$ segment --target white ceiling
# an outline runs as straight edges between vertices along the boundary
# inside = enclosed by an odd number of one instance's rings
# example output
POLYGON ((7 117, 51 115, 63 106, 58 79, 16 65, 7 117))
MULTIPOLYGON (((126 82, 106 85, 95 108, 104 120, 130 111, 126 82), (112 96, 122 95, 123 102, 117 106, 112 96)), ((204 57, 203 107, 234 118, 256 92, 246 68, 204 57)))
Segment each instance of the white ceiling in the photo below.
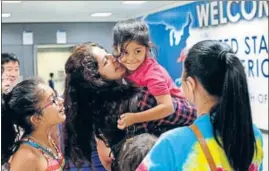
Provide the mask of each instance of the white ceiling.
POLYGON ((2 13, 11 13, 11 16, 7 18, 2 18, 2 23, 14 23, 53 22, 113 22, 125 19, 137 17, 143 15, 154 12, 173 7, 183 4, 188 3, 188 1, 148 1, 142 4, 138 5, 129 5, 121 4, 121 1, 23 1, 20 3, 14 3, 10 4, 2 3, 2 13), (108 17, 91 17, 90 15, 96 12, 110 12, 113 14, 108 17))

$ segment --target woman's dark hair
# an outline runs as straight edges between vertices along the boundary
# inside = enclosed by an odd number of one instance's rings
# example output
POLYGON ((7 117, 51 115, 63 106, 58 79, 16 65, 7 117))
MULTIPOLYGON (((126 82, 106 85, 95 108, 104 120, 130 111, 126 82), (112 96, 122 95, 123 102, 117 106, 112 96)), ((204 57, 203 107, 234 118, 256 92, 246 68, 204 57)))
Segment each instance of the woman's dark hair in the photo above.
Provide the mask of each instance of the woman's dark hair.
POLYGON ((2 130, 1 154, 1 165, 5 164, 9 160, 10 156, 14 154, 18 148, 19 140, 21 134, 20 129, 22 129, 24 133, 23 132, 23 137, 30 134, 33 130, 32 124, 30 122, 30 117, 36 114, 40 114, 38 104, 40 103, 41 95, 41 89, 39 92, 38 85, 45 83, 39 79, 28 79, 30 80, 25 80, 15 86, 12 91, 7 94, 2 94, 1 114, 2 124, 1 126, 2 130))
POLYGON ((209 94, 218 98, 219 100, 217 105, 213 107, 210 113, 211 119, 213 126, 214 136, 220 146, 222 146, 232 167, 237 171, 248 170, 253 158, 255 152, 256 144, 253 127, 251 112, 250 101, 248 89, 247 80, 245 73, 244 68, 239 59, 228 45, 212 40, 206 40, 197 43, 190 49, 184 64, 186 75, 186 77, 190 76, 196 78, 203 86, 209 94))
POLYGON ((146 47, 150 47, 149 45, 150 39, 149 28, 146 22, 136 19, 131 19, 127 20, 121 21, 116 24, 113 29, 113 45, 116 49, 119 46, 121 50, 125 49, 127 47, 123 47, 124 43, 131 41, 135 41, 142 45, 146 47))
POLYGON ((132 171, 136 170, 139 165, 153 146, 157 140, 157 137, 147 133, 142 133, 144 134, 137 135, 128 139, 124 141, 123 145, 121 147, 118 157, 117 161, 119 166, 119 171, 132 171))
POLYGON ((104 48, 99 45, 94 43, 87 43, 75 47, 71 55, 65 65, 66 78, 65 83, 64 99, 65 113, 67 117, 66 119, 65 132, 65 154, 66 158, 71 160, 78 168, 83 164, 85 160, 90 162, 92 149, 91 148, 91 142, 94 141, 94 135, 105 141, 107 140, 110 147, 119 142, 125 134, 125 132, 117 129, 117 121, 120 114, 124 113, 124 108, 126 108, 128 101, 137 90, 135 87, 128 85, 120 85, 115 81, 109 81, 104 79, 98 72, 98 63, 92 51, 93 48, 104 48), (113 128, 109 127, 107 125, 113 125, 113 128), (114 134, 111 133, 112 130, 114 134))

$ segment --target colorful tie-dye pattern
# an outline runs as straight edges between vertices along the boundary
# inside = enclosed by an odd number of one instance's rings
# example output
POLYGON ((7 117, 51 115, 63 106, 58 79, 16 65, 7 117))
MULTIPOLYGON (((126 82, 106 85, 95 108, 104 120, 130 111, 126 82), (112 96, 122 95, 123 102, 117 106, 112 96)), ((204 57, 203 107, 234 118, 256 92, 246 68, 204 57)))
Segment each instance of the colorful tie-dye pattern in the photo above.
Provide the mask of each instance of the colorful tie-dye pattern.
MULTIPOLYGON (((196 137, 189 127, 182 127, 170 131, 162 135, 156 144, 140 165, 136 171, 182 171, 180 170, 189 171, 210 171, 210 169, 204 154, 196 137)), ((202 133, 207 142, 207 143, 216 165, 219 171, 231 171, 233 170, 230 165, 223 149, 217 143, 213 136, 212 127, 209 115, 203 115, 197 119, 194 123, 199 129, 202 133)), ((263 152, 262 147, 262 135, 258 128, 254 125, 254 131, 256 139, 257 149, 256 155, 254 156, 253 161, 249 168, 249 171, 262 171, 263 152)))

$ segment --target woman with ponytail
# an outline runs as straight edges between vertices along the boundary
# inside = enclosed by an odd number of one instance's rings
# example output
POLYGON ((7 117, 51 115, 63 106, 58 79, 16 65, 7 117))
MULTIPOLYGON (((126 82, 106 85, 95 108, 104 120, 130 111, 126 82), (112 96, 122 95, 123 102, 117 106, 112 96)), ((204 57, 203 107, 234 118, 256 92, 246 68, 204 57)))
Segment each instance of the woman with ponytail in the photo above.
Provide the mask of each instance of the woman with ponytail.
POLYGON ((8 93, 2 95, 2 109, 1 113, 2 125, 1 124, 2 131, 1 154, 1 165, 9 168, 5 168, 11 171, 63 171, 64 163, 64 158, 58 147, 57 140, 53 138, 52 134, 54 134, 53 129, 57 124, 64 122, 65 118, 63 103, 63 100, 55 95, 53 90, 42 81, 38 79, 29 79, 18 84, 8 93))
POLYGON ((250 103, 247 81, 244 69, 239 59, 229 46, 223 43, 211 40, 206 40, 197 43, 190 49, 186 57, 184 65, 184 70, 182 74, 182 85, 185 96, 197 107, 197 120, 189 127, 184 127, 175 129, 164 134, 161 137, 140 165, 137 171, 160 171, 169 170, 178 171, 182 170, 217 171, 248 171, 254 171, 262 170, 263 151, 262 148, 262 135, 258 128, 253 124, 250 103))

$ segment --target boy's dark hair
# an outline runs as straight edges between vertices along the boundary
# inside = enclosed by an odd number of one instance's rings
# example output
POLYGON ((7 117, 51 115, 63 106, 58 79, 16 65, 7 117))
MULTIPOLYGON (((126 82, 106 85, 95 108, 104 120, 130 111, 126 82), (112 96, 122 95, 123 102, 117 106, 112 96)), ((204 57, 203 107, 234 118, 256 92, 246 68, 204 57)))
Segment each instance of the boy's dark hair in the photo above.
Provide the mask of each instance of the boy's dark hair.
POLYGON ((119 155, 117 160, 118 162, 118 166, 120 171, 132 171, 136 170, 136 169, 151 149, 157 140, 157 137, 147 133, 143 133, 143 134, 138 135, 128 139, 124 142, 120 150, 119 155))
POLYGON ((1 56, 1 65, 2 67, 5 63, 12 62, 18 62, 18 64, 20 64, 19 60, 17 58, 14 54, 8 53, 2 53, 1 56))
POLYGON ((49 75, 51 79, 52 78, 54 77, 54 73, 50 73, 49 75))

